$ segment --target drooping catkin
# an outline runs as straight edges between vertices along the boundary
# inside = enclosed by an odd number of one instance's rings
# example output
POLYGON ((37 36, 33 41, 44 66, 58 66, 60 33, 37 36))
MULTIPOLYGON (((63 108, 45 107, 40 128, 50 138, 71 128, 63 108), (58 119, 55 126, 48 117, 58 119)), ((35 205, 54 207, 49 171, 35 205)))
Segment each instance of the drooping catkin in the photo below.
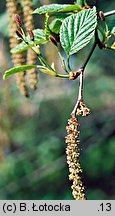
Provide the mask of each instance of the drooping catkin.
MULTIPOLYGON (((23 2, 23 6, 24 20, 25 26, 27 33, 30 29, 31 31, 34 30, 34 22, 33 17, 31 13, 32 13, 32 0, 24 0, 23 2)), ((30 85, 30 87, 33 91, 34 90, 37 88, 37 73, 35 68, 32 69, 27 71, 28 76, 30 85)), ((37 55, 36 54, 32 49, 28 49, 27 54, 27 64, 36 64, 36 59, 37 55)))
MULTIPOLYGON (((15 47, 16 45, 20 43, 20 42, 21 41, 17 40, 16 35, 17 25, 15 19, 15 14, 19 14, 20 16, 21 11, 21 7, 17 0, 6 0, 6 6, 9 18, 9 25, 10 41, 10 47, 11 49, 15 47)), ((22 73, 17 73, 16 76, 17 83, 18 87, 20 90, 21 94, 27 97, 28 97, 28 93, 25 81, 25 72, 20 72, 22 73)), ((25 53, 22 52, 20 53, 11 54, 12 61, 15 67, 16 66, 17 66, 25 64, 25 53)))
POLYGON ((84 185, 82 181, 82 171, 80 163, 80 153, 79 142, 80 144, 79 135, 79 128, 78 130, 79 125, 78 120, 75 118, 70 118, 68 121, 68 126, 66 128, 67 132, 66 141, 67 145, 66 150, 67 158, 67 162, 69 166, 69 170, 70 174, 69 176, 69 180, 73 181, 73 185, 71 186, 72 190, 73 197, 77 200, 85 200, 86 198, 85 193, 85 189, 84 185))

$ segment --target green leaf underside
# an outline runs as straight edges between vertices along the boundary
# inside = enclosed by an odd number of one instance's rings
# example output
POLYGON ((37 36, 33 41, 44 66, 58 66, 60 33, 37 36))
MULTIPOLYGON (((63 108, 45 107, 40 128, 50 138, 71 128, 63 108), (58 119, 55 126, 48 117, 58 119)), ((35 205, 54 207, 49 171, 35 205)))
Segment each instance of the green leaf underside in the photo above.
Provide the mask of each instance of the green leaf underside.
MULTIPOLYGON (((35 44, 40 44, 46 42, 44 31, 41 29, 36 29, 32 32, 34 32, 34 42, 29 39, 29 36, 26 37, 27 42, 31 45, 34 45, 35 42, 35 44)), ((22 52, 28 49, 30 47, 24 42, 22 42, 15 47, 16 48, 11 49, 11 53, 17 53, 22 52)))
POLYGON ((58 14, 60 13, 54 15, 54 19, 49 25, 50 30, 55 33, 58 34, 60 30, 61 25, 65 18, 71 15, 70 13, 62 14, 58 14))
POLYGON ((78 5, 83 6, 83 0, 78 0, 76 1, 78 5))
POLYGON ((69 12, 65 13, 59 13, 51 14, 50 17, 53 17, 55 19, 60 19, 58 20, 62 21, 69 16, 72 15, 72 12, 69 12))
POLYGON ((7 77, 8 77, 13 74, 15 74, 19 72, 24 72, 22 71, 28 70, 33 68, 37 68, 37 65, 25 65, 21 66, 18 66, 10 69, 6 71, 5 72, 3 76, 4 81, 7 77))
POLYGON ((75 5, 73 4, 74 5, 66 4, 53 4, 49 5, 46 5, 42 6, 39 8, 37 8, 34 12, 33 10, 33 14, 41 14, 50 13, 61 12, 76 11, 80 11, 81 9, 81 7, 76 4, 75 5))
POLYGON ((51 24, 49 26, 50 30, 55 33, 58 34, 60 30, 61 24, 62 26, 62 21, 58 19, 54 19, 56 20, 53 20, 51 24))
POLYGON ((72 55, 72 54, 76 53, 89 43, 91 39, 94 35, 95 30, 97 23, 96 9, 88 9, 86 10, 80 11, 79 13, 72 15, 66 18, 63 22, 60 29, 60 41, 63 48, 68 56, 72 55))

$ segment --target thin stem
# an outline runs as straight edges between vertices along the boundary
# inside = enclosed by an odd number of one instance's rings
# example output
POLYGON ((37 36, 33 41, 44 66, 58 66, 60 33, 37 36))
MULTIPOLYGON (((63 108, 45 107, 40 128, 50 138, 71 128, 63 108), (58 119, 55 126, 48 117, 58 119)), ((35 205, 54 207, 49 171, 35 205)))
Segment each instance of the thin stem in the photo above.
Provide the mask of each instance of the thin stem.
POLYGON ((80 80, 79 89, 78 100, 84 99, 83 98, 83 85, 84 75, 84 71, 82 71, 80 75, 80 80))
POLYGON ((70 65, 70 61, 69 63, 70 59, 70 56, 67 57, 67 62, 68 68, 71 72, 72 71, 70 65))
POLYGON ((80 77, 79 86, 79 92, 77 101, 71 114, 73 118, 74 117, 75 117, 77 109, 79 105, 80 100, 83 100, 83 87, 84 73, 85 68, 91 57, 96 47, 97 43, 97 35, 98 37, 97 32, 96 30, 95 41, 95 43, 94 43, 90 52, 86 60, 83 65, 82 65, 80 69, 81 69, 80 77))
POLYGON ((66 68, 65 61, 63 57, 60 52, 58 47, 56 47, 57 49, 57 51, 62 63, 62 67, 66 72, 67 74, 68 72, 66 68))
POLYGON ((76 0, 76 4, 78 4, 81 8, 83 5, 83 1, 81 0, 76 0))
MULTIPOLYGON (((53 69, 44 58, 40 52, 39 54, 39 49, 37 53, 37 51, 34 47, 33 49, 33 46, 32 46, 27 42, 25 38, 25 34, 22 27, 21 29, 20 27, 20 29, 22 33, 22 38, 23 40, 29 47, 30 48, 34 51, 32 52, 35 52, 38 58, 43 65, 54 71, 53 69)), ((36 44, 33 45, 36 46, 36 44)))
POLYGON ((106 12, 105 11, 104 16, 107 17, 115 14, 115 10, 111 10, 113 11, 106 12))
POLYGON ((80 100, 83 100, 83 84, 84 76, 84 72, 82 69, 80 76, 79 85, 79 89, 78 98, 73 110, 71 114, 73 118, 74 116, 75 118, 76 113, 80 100))
MULTIPOLYGON (((30 46, 27 41, 23 38, 24 42, 36 53, 41 63, 49 69, 55 72, 55 71, 44 58, 40 52, 39 54, 33 49, 34 48, 30 46)), ((55 73, 55 77, 65 78, 69 78, 69 75, 63 74, 61 74, 55 73)))
POLYGON ((86 65, 87 67, 87 64, 89 61, 96 47, 97 43, 97 41, 95 41, 94 45, 93 45, 91 50, 86 60, 82 66, 81 67, 81 68, 84 72, 86 65))
POLYGON ((62 74, 55 72, 57 71, 52 71, 49 69, 45 67, 40 65, 36 65, 36 69, 37 68, 42 72, 55 77, 65 78, 69 78, 69 74, 62 74))
POLYGON ((29 47, 30 48, 35 52, 38 58, 43 65, 47 67, 51 70, 54 71, 54 70, 44 58, 41 53, 37 53, 37 51, 26 41, 24 37, 23 36, 23 40, 29 47))
POLYGON ((87 6, 88 5, 86 0, 84 0, 84 5, 87 6))
POLYGON ((62 78, 69 78, 69 75, 67 74, 58 74, 58 73, 54 76, 62 78))
POLYGON ((55 71, 44 58, 41 53, 36 55, 38 56, 38 57, 41 63, 49 69, 55 72, 55 71))

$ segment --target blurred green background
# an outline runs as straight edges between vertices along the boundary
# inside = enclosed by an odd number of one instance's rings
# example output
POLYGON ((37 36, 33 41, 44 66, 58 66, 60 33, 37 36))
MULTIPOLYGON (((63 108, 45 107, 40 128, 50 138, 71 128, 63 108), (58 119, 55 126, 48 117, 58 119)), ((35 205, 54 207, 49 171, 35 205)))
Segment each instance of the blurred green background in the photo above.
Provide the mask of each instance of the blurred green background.
MULTIPOLYGON (((0 9, 0 199, 51 199, 56 200, 60 199, 64 200, 73 199, 71 192, 71 183, 68 179, 68 168, 66 162, 66 158, 65 151, 66 145, 64 141, 66 133, 65 129, 68 119, 76 101, 78 88, 78 81, 70 81, 53 78, 43 74, 39 74, 38 88, 35 93, 31 93, 31 97, 27 99, 20 95, 16 85, 15 78, 12 77, 5 81, 2 80, 2 76, 5 69, 12 66, 9 49, 8 40, 8 20, 6 12, 5 1, 1 0, 0 9)), ((86 69, 84 92, 84 96, 86 103, 91 110, 91 115, 87 117, 79 117, 80 126, 81 154, 81 162, 84 173, 84 179, 86 187, 87 198, 92 200, 107 199, 115 199, 115 126, 115 94, 114 67, 115 55, 113 51, 107 50, 100 50, 97 47, 86 69)), ((78 54, 72 57, 71 63, 77 69, 89 52, 90 45, 78 54)), ((98 7, 105 12, 114 9, 114 1, 99 0, 98 7)), ((48 0, 44 1, 34 0, 34 8, 47 3, 73 3, 73 0, 65 1, 48 0)), ((43 25, 43 19, 35 15, 36 28, 43 25)), ((113 25, 114 17, 107 18, 110 27, 113 25)), ((51 59, 53 54, 46 49, 47 56, 51 59)), ((60 70, 59 61, 55 55, 56 62, 60 70)), ((96 1, 88 1, 92 4, 96 1)))

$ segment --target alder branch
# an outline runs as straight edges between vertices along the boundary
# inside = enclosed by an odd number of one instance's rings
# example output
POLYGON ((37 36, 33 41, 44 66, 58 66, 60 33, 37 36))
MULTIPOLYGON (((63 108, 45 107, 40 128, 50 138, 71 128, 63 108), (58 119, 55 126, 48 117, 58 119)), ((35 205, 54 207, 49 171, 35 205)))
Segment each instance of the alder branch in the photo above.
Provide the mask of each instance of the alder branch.
POLYGON ((115 10, 111 10, 113 11, 106 12, 104 13, 104 17, 107 17, 115 14, 115 10))
POLYGON ((86 59, 86 60, 81 67, 81 70, 84 71, 93 53, 95 49, 97 44, 97 40, 96 40, 92 47, 92 48, 87 58, 86 59))
POLYGON ((83 71, 84 73, 83 69, 80 74, 79 86, 79 90, 78 97, 77 101, 71 114, 73 118, 74 117, 75 117, 77 109, 79 105, 80 100, 84 99, 83 98, 83 83, 84 75, 83 71))
POLYGON ((75 117, 77 111, 78 105, 79 107, 79 102, 82 101, 83 101, 83 85, 84 75, 84 71, 93 53, 95 49, 97 44, 99 44, 97 42, 98 34, 97 36, 97 31, 96 29, 95 37, 95 41, 89 54, 86 59, 86 60, 80 68, 79 71, 81 71, 80 75, 79 86, 79 92, 77 101, 71 114, 73 118, 74 117, 75 117))

